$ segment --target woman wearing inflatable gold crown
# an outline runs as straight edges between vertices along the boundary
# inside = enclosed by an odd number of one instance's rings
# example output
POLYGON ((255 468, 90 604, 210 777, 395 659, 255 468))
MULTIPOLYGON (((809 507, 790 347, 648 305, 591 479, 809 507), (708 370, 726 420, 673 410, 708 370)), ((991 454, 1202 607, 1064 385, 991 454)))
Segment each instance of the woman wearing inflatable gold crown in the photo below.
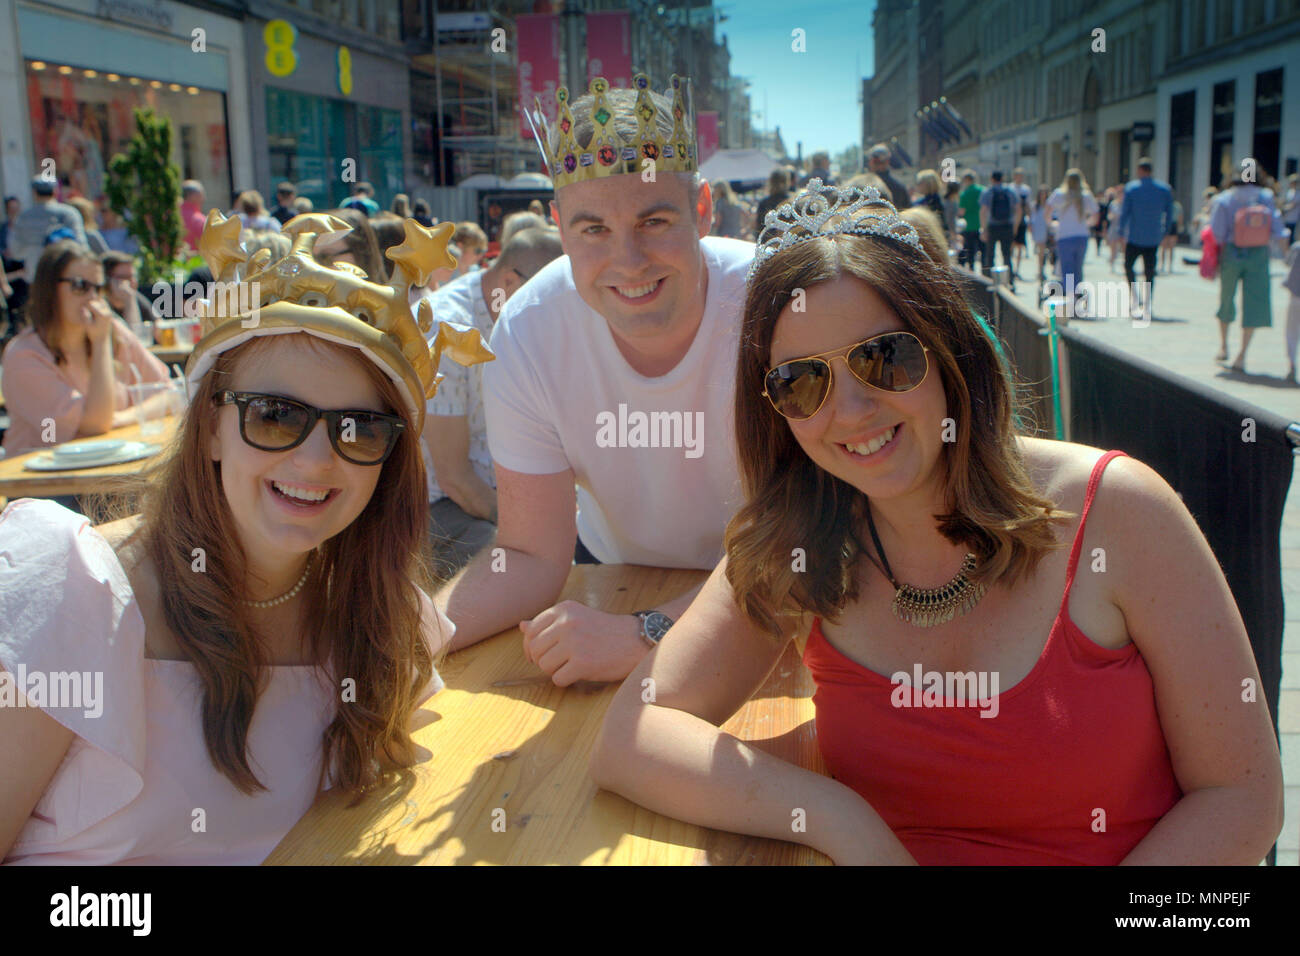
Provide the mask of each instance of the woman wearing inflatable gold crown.
POLYGON ((842 863, 993 864, 1258 864, 1282 826, 1280 759, 1265 700, 1241 694, 1260 680, 1239 613, 1207 542, 1176 495, 1152 469, 1114 452, 1015 434, 1010 381, 950 270, 928 257, 916 233, 874 189, 831 191, 814 179, 806 195, 766 217, 748 287, 737 372, 735 420, 746 502, 728 526, 725 558, 667 640, 630 675, 610 709, 591 767, 597 782, 659 812, 709 826, 806 843, 842 863), (792 639, 807 636, 803 658, 815 684, 816 738, 830 776, 797 767, 718 729, 760 686, 792 639))
POLYGON ((239 243, 240 222, 210 213, 200 248, 219 284, 186 372, 192 401, 172 448, 142 490, 142 515, 96 528, 51 502, 17 501, 0 516, 0 547, 12 560, 0 568, 0 682, 0 812, 0 855, 9 863, 253 863, 261 861, 327 785, 356 795, 378 780, 379 761, 410 762, 408 722, 414 708, 442 685, 432 661, 453 630, 417 584, 426 510, 419 435, 442 355, 467 364, 490 358, 475 332, 440 326, 435 336, 427 303, 413 319, 406 296, 434 267, 455 265, 445 251, 450 224, 431 231, 407 219, 405 243, 388 252, 396 267, 390 286, 372 284, 354 268, 321 266, 310 256, 316 237, 348 227, 330 216, 300 215, 286 225, 293 251, 276 263, 265 249, 247 261, 239 243), (43 678, 58 671, 84 683, 73 701, 43 678))

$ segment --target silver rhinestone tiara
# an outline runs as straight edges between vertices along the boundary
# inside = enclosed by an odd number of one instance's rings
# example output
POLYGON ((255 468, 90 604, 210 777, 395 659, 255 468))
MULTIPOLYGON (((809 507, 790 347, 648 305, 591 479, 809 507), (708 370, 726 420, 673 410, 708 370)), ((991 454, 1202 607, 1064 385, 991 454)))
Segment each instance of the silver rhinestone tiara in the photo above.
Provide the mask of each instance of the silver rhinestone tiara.
POLYGON ((766 214, 749 274, 751 278, 764 261, 776 253, 802 242, 840 235, 875 235, 904 243, 925 254, 915 227, 899 216, 895 207, 872 186, 836 188, 826 185, 818 178, 812 178, 798 197, 766 214))

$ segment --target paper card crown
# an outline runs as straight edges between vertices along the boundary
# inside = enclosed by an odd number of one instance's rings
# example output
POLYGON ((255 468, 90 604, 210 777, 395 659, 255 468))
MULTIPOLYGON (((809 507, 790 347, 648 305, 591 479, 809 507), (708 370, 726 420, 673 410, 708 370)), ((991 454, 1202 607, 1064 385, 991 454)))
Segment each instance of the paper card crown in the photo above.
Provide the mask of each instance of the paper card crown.
POLYGON ((594 76, 589 83, 589 93, 593 97, 592 110, 593 134, 585 147, 577 142, 567 86, 556 90, 558 116, 554 123, 549 122, 542 111, 540 100, 535 98, 535 111, 524 111, 556 189, 575 183, 619 174, 640 173, 646 168, 667 172, 694 172, 698 170, 695 118, 689 95, 690 80, 673 73, 666 95, 672 102, 673 129, 669 138, 661 136, 657 120, 657 108, 651 94, 648 76, 639 72, 633 79, 637 131, 633 139, 626 140, 613 128, 614 112, 610 103, 608 80, 594 76))

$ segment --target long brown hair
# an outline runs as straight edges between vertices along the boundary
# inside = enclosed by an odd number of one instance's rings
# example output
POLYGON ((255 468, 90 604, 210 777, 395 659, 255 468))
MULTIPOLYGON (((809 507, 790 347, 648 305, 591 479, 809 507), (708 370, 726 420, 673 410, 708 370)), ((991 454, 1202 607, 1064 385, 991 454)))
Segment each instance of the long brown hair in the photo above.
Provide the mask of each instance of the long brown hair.
MULTIPOLYGON (((340 703, 323 739, 323 773, 333 772, 335 786, 357 798, 378 779, 376 760, 381 752, 396 763, 409 764, 413 755, 407 724, 419 694, 434 673, 431 654, 421 632, 421 597, 416 583, 430 580, 422 556, 426 530, 426 486, 418 435, 409 419, 364 510, 349 526, 319 547, 303 592, 304 624, 313 658, 336 689, 344 677, 355 680, 355 702, 340 703)), ((157 572, 165 621, 199 676, 203 688, 202 723, 207 752, 214 765, 243 793, 264 789, 248 762, 247 741, 254 710, 267 676, 265 655, 241 599, 247 599, 244 555, 221 483, 220 464, 209 457, 217 410, 212 401, 215 392, 228 387, 233 369, 269 344, 263 336, 225 352, 199 384, 168 456, 143 479, 141 541, 157 572), (203 548, 206 573, 195 573, 196 548, 203 548)), ((397 388, 381 370, 349 348, 299 334, 312 348, 340 350, 361 364, 391 413, 406 415, 397 388)))
POLYGON ((853 571, 862 552, 867 500, 859 489, 819 468, 803 451, 786 422, 762 395, 776 321, 795 291, 844 275, 854 277, 873 289, 932 353, 956 430, 956 441, 943 445, 944 491, 949 511, 935 517, 944 537, 975 552, 981 564, 972 577, 985 582, 1014 581, 1033 570, 1041 556, 1057 545, 1051 522, 1065 516, 1035 490, 1016 446, 1012 388, 989 336, 978 325, 951 270, 931 264, 927 257, 892 239, 848 235, 800 242, 764 261, 750 282, 744 312, 736 380, 735 427, 746 503, 729 523, 726 534, 727 576, 738 604, 754 623, 778 637, 788 631, 789 615, 807 610, 832 620, 859 594, 853 571), (794 571, 791 554, 805 548, 806 570, 794 571))
MULTIPOLYGON (((34 331, 53 356, 57 366, 68 361, 61 348, 62 319, 58 307, 58 286, 69 265, 81 261, 100 264, 100 258, 75 240, 65 239, 49 244, 43 251, 37 263, 26 307, 26 315, 34 331)), ((118 344, 110 328, 110 339, 115 355, 118 344)), ((91 353, 89 338, 85 342, 85 353, 88 358, 91 353)))

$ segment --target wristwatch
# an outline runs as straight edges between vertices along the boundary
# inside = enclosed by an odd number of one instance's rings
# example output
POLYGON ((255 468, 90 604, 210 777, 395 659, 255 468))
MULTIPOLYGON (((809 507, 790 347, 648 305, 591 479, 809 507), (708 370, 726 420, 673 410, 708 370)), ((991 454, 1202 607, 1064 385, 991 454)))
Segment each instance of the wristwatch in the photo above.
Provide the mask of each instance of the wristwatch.
POLYGON ((641 610, 633 614, 641 620, 641 637, 652 647, 656 647, 662 638, 674 623, 673 619, 658 610, 641 610))

